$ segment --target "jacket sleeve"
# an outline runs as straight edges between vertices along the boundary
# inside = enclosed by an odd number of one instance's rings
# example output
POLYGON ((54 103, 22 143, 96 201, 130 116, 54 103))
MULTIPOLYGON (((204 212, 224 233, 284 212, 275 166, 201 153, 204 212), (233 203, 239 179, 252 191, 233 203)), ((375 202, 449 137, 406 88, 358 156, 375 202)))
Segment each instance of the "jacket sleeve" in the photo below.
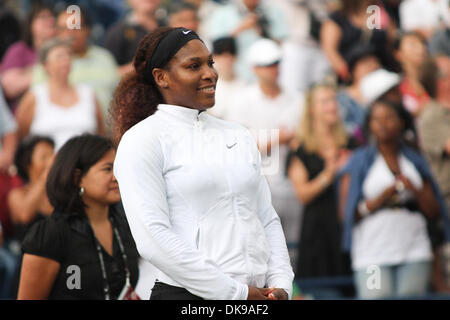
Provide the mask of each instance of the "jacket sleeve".
POLYGON ((115 175, 118 181, 123 203, 130 228, 140 255, 151 263, 180 285, 192 293, 205 299, 218 299, 222 300, 247 299, 248 293, 248 287, 226 275, 212 263, 196 248, 182 240, 172 231, 166 194, 166 186, 163 174, 164 166, 164 157, 162 147, 157 136, 133 132, 127 132, 123 137, 118 149, 114 166, 115 175))
POLYGON ((253 153, 256 158, 257 166, 259 173, 259 180, 257 194, 258 216, 264 229, 266 237, 270 247, 271 252, 266 277, 266 282, 269 287, 283 288, 288 294, 290 300, 292 297, 292 287, 294 276, 290 262, 286 241, 279 217, 272 205, 271 200, 271 193, 266 179, 261 170, 261 156, 258 150, 255 141, 253 148, 253 153))

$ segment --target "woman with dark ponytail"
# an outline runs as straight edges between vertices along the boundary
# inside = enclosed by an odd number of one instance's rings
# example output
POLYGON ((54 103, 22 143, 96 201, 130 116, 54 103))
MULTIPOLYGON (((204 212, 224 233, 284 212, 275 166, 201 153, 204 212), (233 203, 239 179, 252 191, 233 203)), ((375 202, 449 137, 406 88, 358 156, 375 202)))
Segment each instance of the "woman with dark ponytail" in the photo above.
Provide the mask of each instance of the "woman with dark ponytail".
POLYGON ((260 157, 255 141, 246 129, 236 124, 218 119, 204 112, 215 104, 215 88, 218 77, 211 54, 195 32, 184 28, 159 28, 145 37, 140 43, 133 62, 135 70, 124 78, 115 92, 112 108, 116 141, 119 145, 114 167, 128 221, 140 255, 156 267, 155 276, 156 280, 150 299, 287 299, 291 296, 293 274, 279 217, 272 206, 269 188, 261 172, 260 157))

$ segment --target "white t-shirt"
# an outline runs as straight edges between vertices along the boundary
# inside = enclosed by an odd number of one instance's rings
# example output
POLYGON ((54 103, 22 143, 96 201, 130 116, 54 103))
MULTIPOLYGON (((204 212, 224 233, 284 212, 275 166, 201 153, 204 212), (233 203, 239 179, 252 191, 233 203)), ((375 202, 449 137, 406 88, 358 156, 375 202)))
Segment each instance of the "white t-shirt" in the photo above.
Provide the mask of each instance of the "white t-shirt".
POLYGON ((78 102, 70 107, 65 107, 57 105, 51 102, 49 96, 49 92, 47 82, 34 87, 33 92, 35 96, 35 111, 32 123, 30 129, 30 134, 48 136, 54 140, 55 144, 55 150, 59 150, 61 146, 71 138, 84 133, 90 133, 95 134, 97 130, 97 124, 95 100, 95 96, 93 91, 89 86, 83 85, 76 86, 78 102))
POLYGON ((401 29, 405 31, 412 31, 416 29, 427 28, 437 28, 441 23, 450 27, 450 17, 449 0, 407 0, 400 3, 399 10, 401 25, 401 29))
MULTIPOLYGON (((427 231, 426 221, 420 212, 411 212, 405 208, 397 209, 382 209, 364 218, 355 225, 353 232, 352 255, 352 266, 354 270, 359 270, 372 265, 392 265, 410 262, 429 261, 432 257, 431 245, 427 231)), ((363 191, 364 199, 374 199, 395 182, 395 178, 381 154, 378 154, 363 184, 363 191)), ((423 184, 422 178, 413 164, 401 154, 399 158, 399 164, 402 174, 407 177, 416 188, 422 188, 423 184)), ((399 196, 403 199, 408 199, 413 197, 410 191, 406 190, 399 196)))
MULTIPOLYGON (((303 110, 303 98, 301 94, 294 94, 289 92, 283 91, 275 98, 270 98, 263 93, 258 84, 254 84, 247 87, 241 94, 239 100, 230 111, 228 119, 239 123, 251 130, 260 145, 264 145, 271 134, 272 130, 284 128, 295 132, 298 127, 303 110)), ((293 188, 291 182, 284 176, 285 168, 285 162, 289 149, 287 145, 281 145, 279 148, 278 158, 275 148, 272 151, 271 156, 267 156, 262 152, 263 157, 262 162, 273 196, 293 195, 293 188)))

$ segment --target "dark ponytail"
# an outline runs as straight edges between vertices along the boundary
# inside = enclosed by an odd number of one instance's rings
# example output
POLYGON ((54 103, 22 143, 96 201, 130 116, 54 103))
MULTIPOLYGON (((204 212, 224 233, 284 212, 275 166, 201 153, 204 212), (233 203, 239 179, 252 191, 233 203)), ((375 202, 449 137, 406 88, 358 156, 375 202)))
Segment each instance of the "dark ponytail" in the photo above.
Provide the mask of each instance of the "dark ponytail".
POLYGON ((118 144, 123 134, 134 125, 151 115, 156 111, 158 104, 163 103, 163 97, 154 83, 148 83, 144 78, 144 74, 147 60, 150 58, 158 43, 172 28, 168 27, 163 27, 155 30, 144 37, 140 42, 135 56, 133 62, 134 70, 123 77, 115 91, 113 97, 110 110, 113 121, 113 128, 114 142, 118 144))

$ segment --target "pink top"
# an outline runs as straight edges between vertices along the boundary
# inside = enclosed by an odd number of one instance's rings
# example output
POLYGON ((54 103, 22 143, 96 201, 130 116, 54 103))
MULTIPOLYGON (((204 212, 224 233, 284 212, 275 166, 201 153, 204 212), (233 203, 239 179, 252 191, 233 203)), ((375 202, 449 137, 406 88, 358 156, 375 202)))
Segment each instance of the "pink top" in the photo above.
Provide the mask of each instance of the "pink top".
POLYGON ((32 65, 37 61, 37 54, 35 50, 31 48, 23 41, 19 41, 11 45, 6 52, 1 63, 0 72, 3 72, 9 69, 14 68, 22 68, 27 66, 32 65))
MULTIPOLYGON (((1 62, 0 69, 0 73, 1 73, 13 68, 23 68, 34 65, 36 63, 38 55, 36 51, 32 48, 27 45, 24 41, 20 41, 11 45, 6 52, 1 62)), ((14 99, 6 99, 11 109, 15 114, 15 110, 19 102, 21 97, 14 99)))

